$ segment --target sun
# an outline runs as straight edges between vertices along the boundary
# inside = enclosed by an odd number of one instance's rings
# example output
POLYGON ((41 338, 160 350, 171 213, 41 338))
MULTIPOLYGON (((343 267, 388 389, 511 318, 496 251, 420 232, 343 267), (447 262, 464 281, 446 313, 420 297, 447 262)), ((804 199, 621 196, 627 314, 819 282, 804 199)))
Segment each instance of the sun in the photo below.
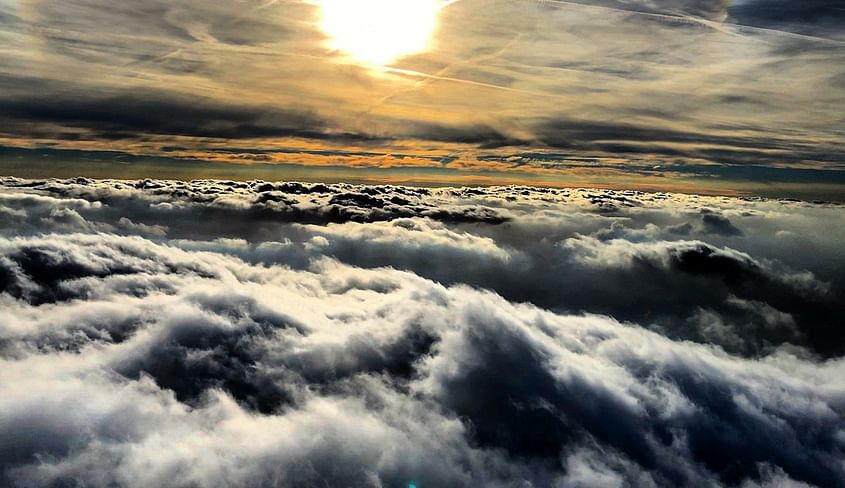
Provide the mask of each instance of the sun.
POLYGON ((317 0, 321 10, 321 27, 330 39, 330 47, 346 54, 357 62, 379 66, 388 65, 403 57, 428 50, 437 25, 439 12, 443 6, 442 0, 317 0))

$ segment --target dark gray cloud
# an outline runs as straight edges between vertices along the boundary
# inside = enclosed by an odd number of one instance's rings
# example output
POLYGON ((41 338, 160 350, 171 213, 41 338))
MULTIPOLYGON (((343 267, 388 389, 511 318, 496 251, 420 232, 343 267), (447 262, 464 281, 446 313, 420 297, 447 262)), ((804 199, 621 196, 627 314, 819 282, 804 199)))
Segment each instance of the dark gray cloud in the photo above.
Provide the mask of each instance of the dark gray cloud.
POLYGON ((708 212, 704 212, 701 218, 703 226, 706 232, 727 236, 742 236, 742 231, 732 224, 728 218, 708 212))
MULTIPOLYGON (((775 137, 771 134, 745 134, 737 137, 735 130, 720 130, 707 133, 682 131, 660 124, 638 124, 627 122, 599 122, 571 119, 562 116, 541 122, 535 130, 537 141, 552 148, 584 151, 595 154, 656 155, 667 158, 679 157, 710 161, 731 167, 737 166, 747 171, 754 171, 756 166, 767 169, 776 163, 826 162, 839 166, 842 161, 838 151, 825 144, 815 144, 809 139, 802 140, 791 137, 775 137)), ((798 181, 797 175, 789 175, 789 181, 798 181)), ((754 180, 767 180, 762 174, 754 180)), ((630 115, 640 112, 639 108, 630 115)))
POLYGON ((774 28, 804 34, 836 37, 841 39, 845 33, 843 26, 845 19, 845 10, 835 2, 820 0, 813 0, 797 2, 786 0, 745 0, 735 2, 730 9, 730 19, 742 24, 768 28, 774 28))
POLYGON ((844 480, 845 386, 843 376, 841 229, 831 225, 842 217, 841 205, 603 190, 557 190, 522 187, 429 189, 269 182, 40 180, 5 178, 0 193, 0 379, 0 482, 10 486, 380 486, 657 486, 840 486, 844 480))
POLYGON ((22 130, 24 135, 30 130, 27 125, 35 123, 53 124, 59 127, 83 129, 89 132, 87 136, 92 139, 132 139, 147 135, 195 136, 231 139, 273 137, 298 137, 327 140, 366 140, 372 138, 364 134, 328 133, 326 122, 306 110, 251 107, 243 105, 223 104, 207 98, 187 96, 177 97, 167 93, 143 92, 105 94, 84 92, 70 93, 65 91, 60 93, 41 93, 35 98, 8 98, 0 101, 0 113, 5 120, 6 132, 13 134, 22 130))

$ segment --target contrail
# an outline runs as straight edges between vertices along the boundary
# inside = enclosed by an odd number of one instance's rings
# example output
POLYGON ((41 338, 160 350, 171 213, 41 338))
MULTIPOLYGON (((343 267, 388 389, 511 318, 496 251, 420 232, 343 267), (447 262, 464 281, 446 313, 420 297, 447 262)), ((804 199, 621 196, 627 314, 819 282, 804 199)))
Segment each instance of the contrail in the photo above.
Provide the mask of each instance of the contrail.
POLYGON ((550 96, 547 94, 541 94, 509 87, 487 83, 460 78, 435 75, 413 70, 391 67, 381 67, 379 70, 392 73, 414 77, 418 77, 435 80, 467 84, 481 87, 518 93, 540 96, 550 96))

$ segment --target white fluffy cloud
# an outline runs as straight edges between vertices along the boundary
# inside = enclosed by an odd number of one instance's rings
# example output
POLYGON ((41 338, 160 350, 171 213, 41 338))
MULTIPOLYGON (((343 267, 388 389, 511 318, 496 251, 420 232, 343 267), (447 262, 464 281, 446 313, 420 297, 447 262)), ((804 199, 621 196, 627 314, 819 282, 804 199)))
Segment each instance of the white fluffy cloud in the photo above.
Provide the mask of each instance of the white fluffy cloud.
POLYGON ((783 230, 797 213, 818 219, 839 209, 767 202, 705 201, 743 232, 709 234, 702 224, 698 198, 634 196, 635 205, 610 211, 573 191, 506 201, 444 189, 392 210, 349 204, 334 210, 327 200, 351 190, 334 188, 316 196, 292 192, 284 208, 265 215, 258 192, 236 190, 205 200, 195 197, 212 183, 159 185, 190 189, 180 197, 162 189, 159 197, 120 182, 45 182, 26 186, 8 180, 1 204, 18 226, 4 225, 0 239, 0 387, 0 479, 9 486, 373 486, 621 486, 836 486, 845 480, 845 361, 812 341, 815 307, 833 309, 841 284, 812 267, 813 259, 782 260, 777 250, 760 253, 761 228, 783 230), (72 207, 80 223, 41 218, 72 207), (315 215, 355 216, 318 226, 315 215), (690 221, 689 232, 671 239, 673 227, 690 221), (454 219, 454 215, 495 215, 506 219, 454 219), (116 225, 125 217, 137 225, 116 225), (653 317, 633 323, 630 316, 653 317), (627 288, 639 276, 639 289, 627 288))

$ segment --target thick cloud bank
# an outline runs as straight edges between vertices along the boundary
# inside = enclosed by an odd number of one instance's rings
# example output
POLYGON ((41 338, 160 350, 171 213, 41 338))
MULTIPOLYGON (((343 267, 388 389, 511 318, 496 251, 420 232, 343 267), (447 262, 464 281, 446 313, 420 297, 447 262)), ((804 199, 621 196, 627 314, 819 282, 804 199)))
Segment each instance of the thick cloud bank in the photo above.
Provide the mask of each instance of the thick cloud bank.
POLYGON ((6 178, 0 186, 0 485, 18 487, 227 487, 404 487, 413 482, 419 487, 808 486, 833 487, 845 485, 845 372, 843 208, 835 205, 593 190, 551 190, 517 187, 481 189, 427 189, 279 183, 57 180, 35 181, 6 178))

